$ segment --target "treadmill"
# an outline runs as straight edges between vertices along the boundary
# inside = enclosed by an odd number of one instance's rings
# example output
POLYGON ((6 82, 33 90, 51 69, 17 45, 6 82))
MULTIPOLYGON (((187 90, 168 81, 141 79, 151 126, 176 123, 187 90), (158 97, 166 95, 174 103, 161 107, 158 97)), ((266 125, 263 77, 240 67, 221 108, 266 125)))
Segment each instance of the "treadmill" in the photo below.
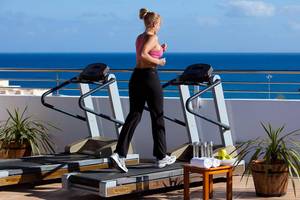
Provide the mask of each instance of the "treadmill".
MULTIPOLYGON (((44 106, 61 113, 75 118, 79 120, 86 121, 90 133, 89 137, 73 143, 65 147, 65 152, 52 155, 42 155, 25 157, 18 159, 0 159, 0 186, 10 185, 24 183, 33 183, 38 181, 61 178, 63 174, 76 171, 82 171, 110 167, 111 163, 109 158, 116 146, 118 135, 122 127, 124 119, 116 79, 113 74, 109 74, 109 70, 108 66, 102 63, 95 63, 87 66, 78 76, 74 77, 47 91, 41 96, 41 101, 44 106), (81 95, 78 102, 80 107, 85 111, 85 116, 70 113, 47 102, 46 97, 50 94, 70 84, 80 84, 81 95), (91 95, 96 92, 107 87, 109 94, 109 99, 113 113, 113 117, 97 112, 94 109, 91 95), (96 118, 97 116, 115 123, 116 138, 107 138, 100 134, 97 123, 96 118), (91 84, 94 89, 89 89, 91 84)), ((139 163, 139 155, 134 153, 131 146, 126 161, 127 165, 135 165, 139 163)))
MULTIPOLYGON (((153 190, 176 188, 182 186, 183 182, 183 172, 182 165, 190 161, 192 157, 192 143, 200 141, 196 121, 196 116, 220 127, 220 132, 223 144, 223 146, 229 146, 233 145, 224 98, 221 80, 218 75, 213 75, 211 66, 206 64, 195 64, 187 67, 183 73, 176 78, 163 85, 163 89, 169 86, 177 86, 179 90, 181 103, 185 122, 179 122, 176 120, 172 120, 186 127, 189 138, 189 142, 172 151, 170 154, 177 156, 178 160, 175 164, 160 169, 155 167, 152 163, 141 163, 138 165, 128 166, 129 173, 122 173, 116 169, 102 169, 86 171, 81 173, 77 172, 66 174, 62 177, 63 188, 66 190, 80 190, 96 194, 102 197, 109 197, 153 190), (194 111, 191 107, 191 102, 209 90, 213 90, 213 96, 217 109, 218 121, 213 120, 194 111), (203 89, 191 96, 189 86, 194 85, 201 86, 203 89)), ((192 174, 190 178, 191 182, 198 182, 201 180, 199 175, 192 174)), ((244 170, 244 164, 236 167, 236 173, 241 174, 244 170)))

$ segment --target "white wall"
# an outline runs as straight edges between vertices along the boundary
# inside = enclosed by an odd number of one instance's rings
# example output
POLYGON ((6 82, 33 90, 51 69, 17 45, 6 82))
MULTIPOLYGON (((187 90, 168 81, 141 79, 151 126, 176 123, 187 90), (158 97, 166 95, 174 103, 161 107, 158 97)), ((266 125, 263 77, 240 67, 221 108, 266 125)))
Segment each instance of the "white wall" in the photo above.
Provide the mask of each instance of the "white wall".
MULTIPOLYGON (((227 109, 233 137, 235 141, 242 141, 264 135, 263 130, 260 125, 260 122, 269 122, 278 127, 285 124, 287 132, 295 129, 300 128, 299 118, 300 112, 300 101, 294 100, 226 100, 227 109)), ((56 145, 57 152, 63 151, 65 145, 88 136, 88 131, 86 123, 77 119, 72 118, 42 106, 39 96, 34 96, 0 95, 0 121, 7 119, 6 108, 11 109, 16 107, 23 108, 28 105, 28 113, 37 119, 47 121, 63 130, 61 131, 52 130, 51 134, 56 145)), ((149 114, 145 111, 141 122, 137 128, 133 140, 133 142, 136 152, 140 153, 142 157, 152 157, 152 143, 151 122, 149 114)), ((169 150, 189 140, 185 128, 173 123, 166 121, 166 126, 167 142, 169 150)), ((199 130, 204 137, 204 140, 208 141, 212 140, 216 144, 221 144, 220 135, 217 127, 200 119, 198 120, 199 130)), ((78 98, 74 97, 48 97, 48 101, 58 106, 65 108, 69 111, 85 115, 78 107, 78 98)), ((178 99, 170 98, 165 98, 165 114, 183 120, 182 112, 180 103, 178 99)), ((205 115, 216 119, 214 104, 212 100, 201 100, 201 107, 200 112, 205 115)), ((113 123, 108 121, 99 119, 98 124, 102 133, 107 136, 116 137, 116 135, 113 123)), ((110 105, 106 97, 98 97, 94 99, 96 109, 101 111, 107 114, 111 114, 110 105)), ((128 98, 123 96, 122 101, 124 114, 127 115, 128 111, 128 98)))

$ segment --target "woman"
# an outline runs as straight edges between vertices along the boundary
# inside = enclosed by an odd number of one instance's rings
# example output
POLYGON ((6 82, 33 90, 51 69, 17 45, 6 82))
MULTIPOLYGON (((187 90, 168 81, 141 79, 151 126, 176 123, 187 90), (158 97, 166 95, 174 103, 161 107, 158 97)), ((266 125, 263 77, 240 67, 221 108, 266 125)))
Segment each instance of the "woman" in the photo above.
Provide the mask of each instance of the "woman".
POLYGON ((166 62, 164 58, 161 58, 167 47, 167 44, 159 45, 157 34, 160 28, 160 16, 156 13, 147 11, 147 9, 141 8, 139 16, 144 21, 145 27, 145 32, 139 35, 136 40, 136 66, 129 82, 129 91, 130 111, 126 119, 119 137, 115 152, 111 157, 115 165, 123 172, 127 172, 128 170, 125 164, 125 160, 134 131, 141 119, 146 101, 150 111, 152 126, 152 131, 154 143, 153 150, 153 154, 157 159, 157 166, 160 168, 173 164, 176 160, 176 156, 168 156, 166 153, 166 143, 165 128, 163 114, 163 96, 162 89, 156 68, 158 65, 163 66, 166 62))

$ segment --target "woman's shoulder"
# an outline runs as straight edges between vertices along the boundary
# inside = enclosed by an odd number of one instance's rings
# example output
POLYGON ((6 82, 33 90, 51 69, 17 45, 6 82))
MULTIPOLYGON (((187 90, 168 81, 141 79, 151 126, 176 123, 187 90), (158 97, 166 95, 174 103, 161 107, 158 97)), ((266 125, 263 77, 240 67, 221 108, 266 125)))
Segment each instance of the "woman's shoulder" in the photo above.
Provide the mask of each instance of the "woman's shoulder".
POLYGON ((143 36, 143 34, 139 34, 136 39, 136 40, 140 40, 143 36))

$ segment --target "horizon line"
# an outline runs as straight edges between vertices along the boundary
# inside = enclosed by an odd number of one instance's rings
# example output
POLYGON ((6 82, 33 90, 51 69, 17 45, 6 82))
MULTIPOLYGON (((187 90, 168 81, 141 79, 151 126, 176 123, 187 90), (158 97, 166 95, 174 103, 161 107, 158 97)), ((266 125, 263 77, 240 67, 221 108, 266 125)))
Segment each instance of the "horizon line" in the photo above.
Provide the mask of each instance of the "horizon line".
MULTIPOLYGON (((214 53, 219 54, 217 53, 224 54, 228 54, 232 53, 239 54, 258 54, 262 53, 287 54, 300 54, 300 52, 296 52, 290 51, 292 52, 285 51, 279 52, 281 51, 247 51, 243 52, 233 51, 220 51, 212 52, 214 51, 209 51, 203 52, 205 51, 199 52, 191 51, 175 51, 171 52, 166 52, 166 54, 171 54, 180 53, 185 54, 183 53, 194 54, 212 54, 214 53)), ((69 52, 63 51, 56 51, 58 52, 52 51, 48 51, 50 52, 45 51, 39 52, 35 51, 25 52, 1 52, 0 50, 0 54, 78 54, 76 53, 81 54, 114 54, 112 53, 119 54, 125 54, 130 53, 134 54, 136 52, 132 51, 126 51, 120 52, 114 51, 108 52, 104 52, 98 51, 100 52, 94 51, 89 52, 73 51, 69 52)))

